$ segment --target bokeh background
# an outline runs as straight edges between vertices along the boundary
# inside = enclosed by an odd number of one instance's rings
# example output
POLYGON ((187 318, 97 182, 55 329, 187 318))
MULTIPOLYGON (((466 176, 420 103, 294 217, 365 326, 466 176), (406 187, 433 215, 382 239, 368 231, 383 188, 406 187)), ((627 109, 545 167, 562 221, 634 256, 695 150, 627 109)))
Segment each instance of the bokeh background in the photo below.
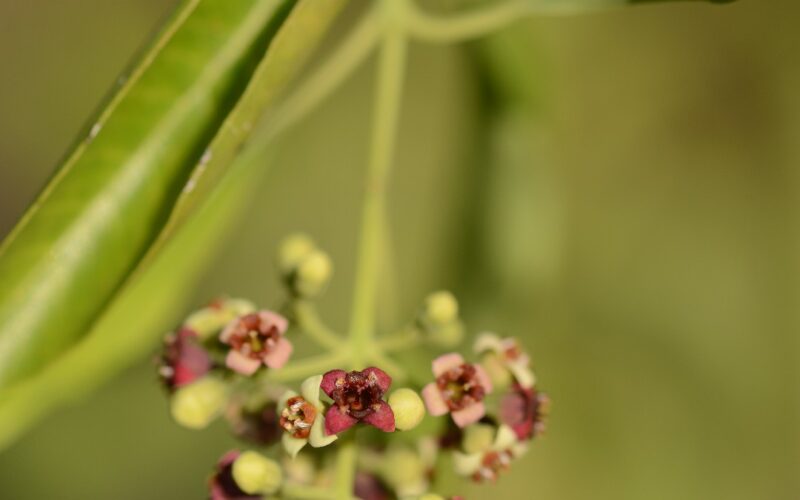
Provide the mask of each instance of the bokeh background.
MULTIPOLYGON (((463 491, 469 499, 800 499, 798 252, 800 181, 800 7, 795 0, 744 0, 731 5, 663 4, 570 18, 530 20, 482 43, 453 47, 413 45, 391 198, 393 265, 384 268, 382 322, 389 326, 410 317, 427 291, 448 287, 460 296, 471 335, 487 328, 521 337, 533 354, 540 383, 555 400, 548 434, 495 486, 469 487, 463 491)), ((122 69, 173 6, 175 0, 0 0, 0 235, 7 233, 38 191, 122 69)), ((208 466, 233 443, 221 424, 202 434, 181 429, 171 423, 149 359, 144 359, 85 402, 56 412, 0 456, 0 497, 8 499, 202 499, 208 466)), ((258 198, 196 293, 198 304, 222 292, 251 297, 267 305, 281 300, 270 258, 280 237, 299 229, 311 233, 334 257, 337 275, 321 307, 334 326, 347 325, 361 185, 366 159, 372 66, 364 68, 282 143, 258 198)))

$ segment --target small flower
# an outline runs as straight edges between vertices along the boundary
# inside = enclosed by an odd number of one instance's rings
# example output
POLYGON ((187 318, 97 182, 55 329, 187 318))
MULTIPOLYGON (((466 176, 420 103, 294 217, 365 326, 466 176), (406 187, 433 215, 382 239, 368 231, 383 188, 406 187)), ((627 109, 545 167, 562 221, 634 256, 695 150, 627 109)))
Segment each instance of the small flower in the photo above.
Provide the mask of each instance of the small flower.
POLYGON ((232 450, 227 453, 218 461, 215 474, 209 479, 209 491, 211 500, 259 500, 263 495, 249 494, 242 490, 235 480, 233 474, 233 464, 240 455, 239 450, 232 450))
POLYGON ((545 429, 545 424, 544 420, 549 411, 550 401, 548 396, 531 388, 526 388, 516 383, 510 392, 503 397, 500 409, 500 418, 502 422, 511 427, 520 440, 531 439, 543 433, 545 429))
POLYGON ((524 454, 527 449, 525 444, 519 442, 513 430, 504 424, 497 428, 493 441, 487 442, 484 436, 495 431, 491 426, 480 424, 467 429, 464 441, 465 452, 454 452, 454 463, 456 471, 463 476, 471 477, 475 482, 492 481, 496 480, 499 474, 510 467, 512 460, 524 454))
POLYGON ((320 399, 320 386, 324 377, 320 375, 308 378, 301 384, 301 395, 289 390, 281 397, 280 414, 280 425, 285 431, 282 438, 283 445, 287 452, 293 457, 309 442, 315 448, 328 445, 337 439, 337 435, 325 435, 325 419, 323 415, 324 407, 320 399))
POLYGON ((212 366, 212 361, 208 353, 200 343, 196 331, 183 327, 178 332, 168 334, 165 339, 163 352, 159 369, 159 373, 168 389, 172 391, 192 383, 207 374, 212 366))
POLYGON ((207 427, 215 418, 221 414, 227 401, 228 393, 227 387, 223 382, 212 376, 207 376, 189 385, 183 386, 172 394, 170 401, 170 411, 173 418, 178 424, 191 429, 201 429, 207 427))
POLYGON ((292 344, 283 337, 289 323, 284 317, 271 311, 261 311, 257 313, 247 314, 231 321, 220 334, 220 340, 231 347, 226 358, 226 365, 231 369, 245 375, 252 375, 263 364, 273 369, 279 369, 286 363, 292 351, 292 344))
POLYGON ((510 371, 517 383, 523 387, 528 388, 535 386, 535 377, 530 367, 530 358, 520 347, 517 341, 513 338, 500 338, 496 335, 491 333, 484 333, 477 338, 474 345, 475 353, 484 354, 484 361, 488 364, 499 362, 501 366, 510 371))
POLYGON ((392 410, 388 403, 381 398, 391 385, 391 377, 378 368, 371 367, 360 371, 333 370, 326 373, 321 381, 321 388, 334 402, 325 415, 325 430, 328 435, 337 434, 346 430, 358 422, 362 421, 385 432, 393 432, 395 428, 395 418, 392 410))
POLYGON ((439 416, 451 412, 453 420, 458 426, 462 428, 479 420, 485 415, 485 407, 483 401, 485 395, 491 392, 492 386, 488 376, 480 365, 466 363, 461 355, 454 353, 450 353, 436 358, 431 365, 436 381, 425 386, 422 392, 424 400, 430 414, 434 416, 439 416))
POLYGON ((410 430, 416 427, 422 420, 425 415, 425 406, 419 395, 413 390, 406 388, 402 388, 393 392, 390 396, 388 402, 392 410, 395 417, 396 428, 403 431, 410 430))

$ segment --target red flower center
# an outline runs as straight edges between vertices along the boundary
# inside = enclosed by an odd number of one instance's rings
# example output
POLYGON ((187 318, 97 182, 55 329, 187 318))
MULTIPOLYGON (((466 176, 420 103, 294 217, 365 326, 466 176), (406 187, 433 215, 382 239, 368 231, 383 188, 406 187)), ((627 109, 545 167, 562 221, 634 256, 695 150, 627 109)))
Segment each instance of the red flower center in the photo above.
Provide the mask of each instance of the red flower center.
POLYGON ((481 385, 477 376, 476 368, 472 365, 466 363, 451 369, 436 378, 436 383, 442 394, 448 406, 451 411, 457 411, 465 408, 483 400, 486 393, 485 388, 481 385))
POLYGON ((228 342, 232 348, 249 357, 256 359, 261 359, 261 355, 266 352, 269 352, 280 339, 281 333, 275 325, 264 325, 259 315, 254 313, 246 315, 240 318, 228 342))
POLYGON ((316 408, 301 396, 295 396, 288 400, 286 406, 281 413, 280 424, 282 428, 289 432, 294 438, 308 438, 313 423, 316 417, 317 412, 316 408))
POLYGON ((361 372, 354 371, 347 374, 343 381, 332 392, 331 397, 343 412, 357 419, 361 419, 378 409, 383 395, 383 390, 378 386, 377 379, 373 374, 365 374, 361 372))

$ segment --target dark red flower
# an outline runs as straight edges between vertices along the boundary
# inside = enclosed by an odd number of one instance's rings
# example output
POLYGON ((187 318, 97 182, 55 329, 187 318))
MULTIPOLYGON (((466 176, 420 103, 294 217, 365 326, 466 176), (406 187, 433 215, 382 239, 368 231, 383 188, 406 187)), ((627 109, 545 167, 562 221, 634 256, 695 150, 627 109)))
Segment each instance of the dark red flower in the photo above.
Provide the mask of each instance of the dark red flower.
POLYGON ((232 470, 234 461, 239 457, 240 452, 236 450, 232 450, 227 453, 221 458, 217 464, 215 474, 209 479, 209 491, 211 500, 258 500, 263 497, 260 495, 249 495, 240 489, 234 479, 232 470))
POLYGON ((549 410, 550 401, 548 396, 531 388, 525 388, 515 383, 510 392, 504 396, 501 404, 500 413, 501 420, 513 429, 519 439, 530 439, 543 433, 545 429, 545 418, 549 410))
POLYGON ((361 371, 352 371, 348 373, 343 370, 333 370, 326 373, 323 377, 321 388, 334 402, 328 410, 325 416, 325 429, 327 435, 337 434, 346 430, 359 421, 364 422, 386 432, 391 432, 395 430, 395 421, 393 411, 386 401, 381 398, 391 385, 391 377, 378 368, 371 367, 361 371))
POLYGON ((159 373, 163 379, 166 386, 171 390, 187 385, 208 373, 212 366, 212 361, 208 353, 200 343, 198 336, 193 330, 183 327, 176 333, 171 333, 167 335, 159 369, 159 373))

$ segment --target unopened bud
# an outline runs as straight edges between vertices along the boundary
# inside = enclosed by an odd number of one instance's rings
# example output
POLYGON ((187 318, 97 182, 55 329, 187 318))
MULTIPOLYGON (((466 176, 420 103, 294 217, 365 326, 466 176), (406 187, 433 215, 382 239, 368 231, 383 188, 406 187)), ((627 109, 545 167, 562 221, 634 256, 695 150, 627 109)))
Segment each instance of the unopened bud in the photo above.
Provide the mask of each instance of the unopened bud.
POLYGON ((232 468, 232 473, 234 480, 239 488, 246 493, 250 495, 258 495, 271 494, 277 491, 281 486, 283 479, 283 475, 280 465, 276 462, 254 451, 244 451, 234 462, 232 468))
POLYGON ((285 276, 291 275, 305 258, 315 250, 315 245, 312 239, 303 234, 294 234, 284 239, 280 245, 278 259, 278 267, 281 274, 285 276))
POLYGON ((219 333, 230 321, 239 316, 250 313, 256 310, 255 305, 248 301, 243 299, 220 299, 208 306, 194 312, 185 320, 184 325, 197 333, 198 337, 204 340, 219 333))
POLYGON ((396 429, 403 431, 410 430, 416 427, 422 420, 426 413, 425 406, 419 395, 413 390, 406 388, 402 388, 393 392, 390 396, 388 402, 394 414, 396 429))
POLYGON ((469 454, 480 453, 490 448, 495 438, 496 431, 493 426, 484 424, 478 424, 466 427, 462 443, 462 447, 465 452, 469 454))
POLYGON ((309 254, 300 262, 293 280, 293 286, 298 295, 305 297, 313 297, 318 295, 324 290, 327 285, 332 273, 332 264, 330 258, 325 252, 318 250, 314 250, 309 254))
POLYGON ((227 387, 223 382, 211 376, 207 376, 189 385, 181 387, 171 396, 170 409, 173 418, 178 424, 191 429, 202 429, 209 425, 223 411, 227 398, 227 387))
POLYGON ((457 301, 451 293, 446 291, 439 291, 428 296, 425 302, 425 308, 423 314, 425 318, 431 325, 439 327, 447 325, 457 320, 459 310, 457 301))

